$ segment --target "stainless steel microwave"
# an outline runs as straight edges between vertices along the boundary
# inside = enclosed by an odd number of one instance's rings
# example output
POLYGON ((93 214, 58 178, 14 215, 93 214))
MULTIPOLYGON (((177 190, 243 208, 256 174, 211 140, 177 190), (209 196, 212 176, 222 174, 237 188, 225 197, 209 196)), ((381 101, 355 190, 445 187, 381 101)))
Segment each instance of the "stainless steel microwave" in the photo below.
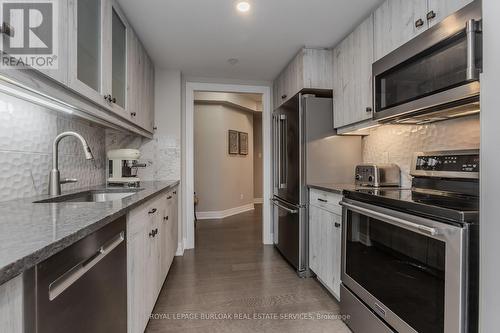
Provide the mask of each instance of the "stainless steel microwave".
POLYGON ((374 118, 379 121, 387 121, 399 123, 423 123, 437 121, 479 112, 479 95, 480 91, 479 74, 482 68, 481 1, 476 0, 418 36, 373 64, 374 96, 374 118))

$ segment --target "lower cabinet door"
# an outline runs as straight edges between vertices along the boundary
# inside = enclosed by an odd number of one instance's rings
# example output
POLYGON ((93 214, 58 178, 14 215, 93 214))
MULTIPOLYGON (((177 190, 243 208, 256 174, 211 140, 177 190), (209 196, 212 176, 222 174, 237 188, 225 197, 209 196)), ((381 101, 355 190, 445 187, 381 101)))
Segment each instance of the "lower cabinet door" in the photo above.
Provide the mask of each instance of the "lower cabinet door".
POLYGON ((341 272, 341 263, 342 241, 342 216, 338 215, 334 215, 334 221, 332 234, 333 238, 333 246, 332 250, 334 254, 332 257, 333 259, 333 269, 332 273, 333 277, 333 292, 337 299, 340 299, 341 272))
POLYGON ((147 304, 148 300, 147 285, 147 260, 149 249, 149 238, 147 233, 143 230, 132 234, 128 234, 127 250, 128 290, 128 333, 135 333, 143 332, 147 324, 147 304))
POLYGON ((340 228, 341 216, 324 209, 310 205, 309 216, 309 259, 310 269, 316 274, 319 281, 338 299, 340 294, 340 274, 341 252, 341 237, 340 228))
POLYGON ((322 210, 314 206, 310 206, 309 213, 309 265, 311 270, 317 275, 321 275, 320 268, 321 270, 320 257, 320 242, 319 242, 321 235, 321 220, 320 215, 322 210))

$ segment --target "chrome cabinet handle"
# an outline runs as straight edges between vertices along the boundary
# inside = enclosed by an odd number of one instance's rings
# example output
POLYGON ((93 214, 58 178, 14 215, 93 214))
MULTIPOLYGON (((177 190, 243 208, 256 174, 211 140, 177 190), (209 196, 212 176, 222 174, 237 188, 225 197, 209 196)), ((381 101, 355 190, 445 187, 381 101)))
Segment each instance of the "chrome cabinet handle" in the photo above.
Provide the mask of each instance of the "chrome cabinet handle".
POLYGON ((422 27, 424 25, 424 21, 421 19, 417 19, 419 20, 415 21, 415 27, 418 28, 422 27))
POLYGON ((151 209, 148 213, 149 215, 150 213, 150 215, 155 213, 157 210, 158 209, 155 208, 151 209))
POLYGON ((368 113, 371 113, 373 111, 372 107, 366 107, 365 111, 368 113))
POLYGON ((172 196, 168 196, 167 199, 168 200, 172 199, 172 196))
POLYGON ((419 224, 411 222, 395 217, 368 209, 361 207, 356 206, 342 201, 340 204, 348 209, 374 218, 379 219, 394 225, 401 227, 405 229, 409 229, 425 233, 434 236, 438 235, 440 233, 437 229, 419 224))
POLYGON ((164 222, 165 221, 168 221, 170 219, 168 218, 170 217, 167 216, 163 217, 164 222))
POLYGON ((276 206, 292 214, 294 214, 298 213, 298 210, 294 210, 284 206, 280 204, 277 200, 271 199, 271 202, 276 206))
POLYGON ((281 96, 282 99, 286 99, 287 97, 287 95, 285 94, 281 96))
POLYGON ((324 199, 318 198, 317 200, 321 202, 326 203, 329 201, 324 199))
POLYGON ((334 225, 336 228, 340 228, 341 224, 337 222, 335 222, 334 225))
POLYGON ((93 255, 79 263, 52 282, 49 286, 49 300, 51 301, 56 298, 72 285, 109 254, 124 241, 125 235, 123 231, 99 248, 99 250, 93 255))

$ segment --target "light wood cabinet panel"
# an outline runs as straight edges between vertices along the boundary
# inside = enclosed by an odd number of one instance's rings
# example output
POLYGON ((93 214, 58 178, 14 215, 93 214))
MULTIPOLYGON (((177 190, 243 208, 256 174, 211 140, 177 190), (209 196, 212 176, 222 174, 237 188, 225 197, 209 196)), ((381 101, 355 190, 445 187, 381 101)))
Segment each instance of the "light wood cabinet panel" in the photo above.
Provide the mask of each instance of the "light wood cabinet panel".
POLYGON ((340 226, 341 216, 333 213, 310 203, 309 214, 309 262, 311 270, 316 274, 319 281, 339 300, 340 295, 340 285, 341 239, 340 226))
POLYGON ((153 132, 154 122, 154 65, 145 50, 137 36, 133 30, 129 29, 127 36, 128 61, 127 62, 128 71, 127 88, 127 103, 128 107, 127 114, 127 118, 132 122, 150 132, 153 132))
POLYGON ((146 280, 147 260, 149 248, 149 237, 145 230, 141 229, 137 233, 133 234, 129 232, 127 236, 127 266, 128 276, 127 280, 128 288, 128 333, 135 333, 143 332, 147 324, 147 314, 146 310, 147 298, 147 287, 148 281, 146 280))
POLYGON ((111 100, 108 99, 107 104, 110 110, 124 118, 129 118, 128 107, 127 89, 128 73, 128 49, 127 44, 129 25, 124 14, 115 0, 103 0, 106 4, 106 8, 104 22, 104 36, 106 44, 103 55, 106 68, 103 70, 104 80, 104 93, 110 96, 111 100))
POLYGON ((70 29, 68 17, 69 13, 68 0, 57 0, 58 11, 57 40, 58 48, 57 56, 58 68, 56 69, 52 69, 40 70, 40 72, 49 77, 65 85, 69 84, 68 83, 68 62, 69 56, 68 51, 69 51, 68 47, 69 39, 68 41, 69 27, 70 29))
POLYGON ((177 234, 177 215, 176 211, 177 199, 174 193, 178 189, 174 189, 166 194, 162 194, 133 210, 129 213, 127 221, 127 260, 128 282, 128 333, 135 333, 143 332, 147 324, 172 262, 177 244, 177 236, 173 237, 173 233, 177 234))
POLYGON ((334 127, 338 128, 371 119, 373 106, 372 97, 372 74, 373 52, 373 16, 371 15, 360 25, 334 49, 332 61, 334 110, 334 127))
POLYGON ((333 86, 332 77, 332 50, 326 49, 315 49, 303 48, 292 60, 285 68, 275 80, 273 84, 274 98, 274 107, 276 108, 283 104, 303 89, 326 90, 331 90, 333 86))
POLYGON ((340 299, 341 272, 341 268, 342 236, 342 216, 334 214, 333 217, 332 242, 332 252, 334 253, 333 260, 332 272, 333 282, 333 291, 337 298, 340 299))
POLYGON ((443 19, 452 14, 473 1, 474 0, 428 0, 428 12, 432 11, 435 15, 435 17, 428 20, 429 26, 430 27, 442 21, 443 19))
POLYGON ((68 15, 70 27, 69 36, 69 60, 68 77, 69 87, 84 96, 98 104, 105 107, 109 107, 103 97, 108 93, 104 91, 104 69, 109 66, 109 61, 105 58, 106 51, 109 47, 109 35, 106 31, 106 23, 104 19, 109 13, 109 10, 107 1, 93 0, 86 1, 82 0, 69 0, 68 4, 69 8, 69 15, 68 15))
POLYGON ((24 333, 23 322, 23 279, 21 274, 19 276, 11 280, 0 286, 0 327, 2 332, 17 333, 24 333))
POLYGON ((374 13, 374 32, 375 40, 374 44, 375 56, 375 60, 378 60, 396 49, 421 33, 428 28, 428 24, 426 20, 427 8, 427 0, 386 0, 374 13), (415 26, 418 20, 422 20, 423 24, 419 27, 415 26))

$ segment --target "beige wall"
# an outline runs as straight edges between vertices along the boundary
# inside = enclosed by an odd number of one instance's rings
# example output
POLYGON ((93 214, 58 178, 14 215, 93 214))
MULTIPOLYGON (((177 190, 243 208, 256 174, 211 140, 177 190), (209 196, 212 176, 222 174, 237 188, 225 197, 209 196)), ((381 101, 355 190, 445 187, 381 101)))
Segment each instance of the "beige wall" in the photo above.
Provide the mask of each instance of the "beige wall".
POLYGON ((254 133, 253 131, 254 138, 253 142, 254 148, 254 199, 263 199, 263 161, 262 132, 262 115, 260 114, 254 113, 253 121, 254 127, 253 125, 254 133))
POLYGON ((198 212, 211 212, 222 211, 246 205, 253 203, 254 196, 253 171, 253 117, 252 113, 226 106, 195 103, 194 114, 194 178, 195 191, 199 199, 198 212), (228 133, 230 129, 249 133, 249 154, 245 156, 229 155, 228 150, 228 133))

